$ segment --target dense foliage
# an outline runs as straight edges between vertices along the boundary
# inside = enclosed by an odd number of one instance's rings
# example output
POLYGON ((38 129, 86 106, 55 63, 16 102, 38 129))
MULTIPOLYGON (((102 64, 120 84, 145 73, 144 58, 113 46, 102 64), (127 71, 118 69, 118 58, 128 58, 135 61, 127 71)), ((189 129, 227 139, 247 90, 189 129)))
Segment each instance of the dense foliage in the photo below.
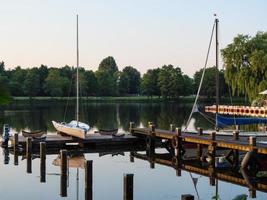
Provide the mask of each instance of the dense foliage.
POLYGON ((225 67, 225 78, 226 82, 230 85, 234 94, 243 95, 247 95, 250 101, 251 101, 257 97, 259 92, 267 89, 267 32, 259 32, 253 37, 246 35, 239 35, 235 37, 232 43, 222 50, 222 54, 225 67))
MULTIPOLYGON (((101 61, 97 71, 85 70, 82 66, 79 70, 79 80, 82 96, 122 96, 145 95, 149 97, 156 96, 167 99, 194 94, 198 87, 199 81, 202 71, 196 72, 195 77, 194 75, 195 80, 184 74, 179 67, 175 67, 171 65, 165 65, 160 68, 150 69, 141 77, 140 71, 131 66, 127 66, 121 71, 119 71, 115 59, 112 57, 107 57, 101 61)), ((39 96, 49 96, 53 97, 60 96, 75 96, 76 90, 75 84, 76 74, 76 67, 65 66, 60 68, 50 68, 44 65, 37 67, 24 69, 18 66, 14 69, 6 70, 4 68, 4 63, 2 63, 0 70, 2 70, 0 78, 0 81, 5 82, 1 86, 13 96, 26 96, 30 97, 39 96)), ((208 68, 206 82, 204 86, 202 95, 211 96, 215 95, 214 90, 215 77, 214 73, 210 73, 208 68)))
MULTIPOLYGON (((206 69, 201 90, 200 95, 205 96, 209 98, 216 96, 216 74, 217 70, 216 67, 212 67, 206 69)), ((229 95, 224 78, 224 73, 225 72, 221 71, 219 73, 219 96, 227 96, 229 95)), ((194 74, 195 85, 195 89, 197 89, 200 83, 201 78, 203 71, 203 69, 201 69, 194 74)), ((197 92, 196 90, 195 93, 197 92)))
POLYGON ((8 78, 5 71, 4 66, 4 62, 0 62, 0 104, 4 104, 8 103, 8 102, 10 99, 10 97, 7 84, 6 83, 8 82, 8 78))

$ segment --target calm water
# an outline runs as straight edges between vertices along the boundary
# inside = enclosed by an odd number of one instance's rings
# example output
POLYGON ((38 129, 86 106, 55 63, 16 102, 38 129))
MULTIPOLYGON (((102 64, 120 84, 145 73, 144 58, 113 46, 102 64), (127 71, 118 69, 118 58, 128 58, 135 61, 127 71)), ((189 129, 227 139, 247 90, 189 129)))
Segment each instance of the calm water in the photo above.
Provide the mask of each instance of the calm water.
MULTIPOLYGON (((135 157, 134 162, 130 162, 129 152, 120 152, 120 155, 107 155, 101 156, 98 154, 84 154, 86 160, 93 160, 93 195, 94 199, 99 200, 111 199, 118 200, 123 198, 123 173, 134 173, 134 199, 139 200, 169 200, 180 199, 181 194, 193 194, 197 198, 197 191, 201 200, 211 199, 215 195, 216 187, 209 185, 209 178, 202 175, 182 171, 182 176, 178 177, 174 168, 157 164, 154 169, 150 169, 150 163, 135 157), (197 183, 195 190, 191 175, 197 183)), ((68 191, 68 197, 60 197, 60 167, 53 165, 53 161, 57 158, 57 155, 47 155, 46 166, 46 183, 40 183, 40 158, 33 159, 32 174, 26 174, 26 159, 19 158, 19 165, 15 167, 12 153, 5 152, 5 156, 3 149, 3 153, 0 157, 0 175, 1 179, 0 186, 0 199, 6 200, 13 199, 84 199, 84 170, 80 168, 69 168, 68 191)), ((145 126, 149 121, 153 121, 161 128, 168 129, 171 123, 181 126, 184 125, 191 110, 191 105, 180 105, 173 103, 164 104, 154 103, 91 103, 83 107, 82 111, 83 121, 88 122, 91 126, 93 131, 97 129, 110 129, 119 128, 120 132, 128 130, 129 122, 134 121, 137 126, 145 126)), ((45 129, 53 135, 54 130, 51 124, 51 120, 55 120, 62 121, 65 115, 66 122, 74 117, 74 106, 65 111, 65 105, 56 104, 54 105, 35 105, 31 106, 21 105, 12 106, 0 111, 0 126, 2 127, 4 123, 10 124, 14 132, 18 132, 24 129, 32 130, 45 129)), ((237 195, 244 194, 249 195, 248 188, 221 181, 218 181, 218 192, 221 199, 234 199, 237 195)), ((211 128, 214 126, 208 123, 202 116, 195 115, 191 121, 190 125, 190 129, 195 129, 200 126, 204 128, 211 128)), ((267 199, 267 193, 257 191, 257 199, 267 199)), ((166 153, 166 150, 157 150, 158 153, 166 153)))

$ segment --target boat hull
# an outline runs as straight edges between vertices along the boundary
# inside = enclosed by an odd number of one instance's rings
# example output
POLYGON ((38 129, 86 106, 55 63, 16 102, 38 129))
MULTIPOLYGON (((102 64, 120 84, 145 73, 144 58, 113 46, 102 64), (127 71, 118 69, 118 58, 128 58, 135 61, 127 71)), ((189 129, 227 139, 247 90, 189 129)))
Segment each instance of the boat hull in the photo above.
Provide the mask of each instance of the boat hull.
POLYGON ((52 121, 53 125, 57 131, 71 136, 83 139, 85 139, 87 131, 83 129, 82 129, 79 127, 73 127, 69 126, 66 124, 59 123, 54 121, 52 121))

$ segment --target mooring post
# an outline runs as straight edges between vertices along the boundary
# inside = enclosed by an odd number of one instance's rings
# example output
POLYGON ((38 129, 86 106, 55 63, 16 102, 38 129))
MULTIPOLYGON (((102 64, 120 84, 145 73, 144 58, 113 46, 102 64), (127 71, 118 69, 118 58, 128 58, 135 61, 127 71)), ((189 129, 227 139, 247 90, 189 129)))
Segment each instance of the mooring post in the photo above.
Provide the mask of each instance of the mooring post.
POLYGON ((61 197, 66 197, 67 195, 67 150, 60 150, 60 164, 61 168, 60 183, 60 193, 61 197))
POLYGON ((131 174, 124 174, 124 184, 123 189, 124 193, 123 196, 123 200, 133 200, 133 176, 135 175, 131 174))
POLYGON ((254 136, 250 136, 249 139, 249 145, 251 146, 251 150, 254 150, 254 147, 256 147, 256 142, 257 138, 254 136))
POLYGON ((18 165, 18 133, 15 133, 14 136, 14 142, 13 146, 14 150, 14 165, 18 165))
POLYGON ((28 137, 26 141, 26 149, 27 165, 27 173, 32 173, 32 138, 28 137))
POLYGON ((155 126, 156 125, 152 124, 150 126, 151 129, 150 134, 151 135, 147 136, 146 140, 147 154, 149 157, 153 157, 155 153, 155 126))
POLYGON ((194 196, 190 194, 182 194, 181 196, 181 200, 194 200, 194 196))
POLYGON ((92 200, 93 198, 93 161, 91 160, 86 160, 85 163, 85 200, 92 200))
POLYGON ((170 124, 170 131, 174 132, 175 130, 175 125, 174 124, 170 124))
POLYGON ((210 163, 209 168, 210 180, 210 184, 211 186, 215 186, 215 164, 216 148, 216 132, 211 132, 210 134, 210 138, 211 142, 209 146, 208 147, 208 153, 210 160, 209 165, 210 163))
POLYGON ((254 189, 249 189, 249 198, 256 198, 256 190, 254 189))
MULTIPOLYGON (((236 168, 240 167, 239 166, 239 150, 233 150, 233 166, 236 168)), ((239 139, 239 131, 237 130, 235 131, 233 131, 233 140, 238 141, 239 139)))
MULTIPOLYGON (((203 145, 199 144, 197 144, 197 159, 200 160, 201 160, 203 152, 203 145)), ((198 130, 198 135, 201 136, 203 135, 203 129, 199 127, 198 130)))
POLYGON ((180 128, 176 128, 176 135, 173 139, 173 146, 176 150, 176 155, 180 160, 181 158, 183 149, 182 148, 182 136, 181 138, 182 133, 182 129, 180 128))
POLYGON ((46 144, 45 142, 41 142, 40 145, 40 182, 46 182, 46 144))
POLYGON ((210 165, 214 168, 215 168, 215 164, 216 148, 216 132, 211 132, 210 137, 211 142, 209 146, 208 147, 208 151, 210 159, 210 165))
POLYGON ((130 124, 129 131, 131 135, 134 135, 134 127, 135 123, 134 122, 130 122, 130 124))
POLYGON ((131 151, 130 154, 130 162, 133 163, 134 161, 134 152, 131 151))

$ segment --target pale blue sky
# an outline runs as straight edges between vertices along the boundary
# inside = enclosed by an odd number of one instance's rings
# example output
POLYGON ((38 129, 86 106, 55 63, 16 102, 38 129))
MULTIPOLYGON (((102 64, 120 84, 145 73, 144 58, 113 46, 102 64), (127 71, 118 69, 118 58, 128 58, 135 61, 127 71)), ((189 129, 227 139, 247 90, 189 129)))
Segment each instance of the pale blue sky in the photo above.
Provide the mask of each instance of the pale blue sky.
MULTIPOLYGON (((0 60, 4 61, 7 67, 12 68, 17 66, 28 67, 39 66, 43 64, 55 67, 60 67, 66 64, 74 66, 76 61, 75 52, 75 15, 79 13, 80 30, 80 64, 87 69, 96 70, 100 61, 105 57, 110 56, 114 57, 120 69, 130 64, 143 73, 150 68, 160 67, 164 64, 170 64, 181 67, 184 73, 191 75, 203 66, 213 20, 213 13, 217 13, 220 20, 220 46, 225 47, 238 33, 254 35, 258 31, 266 31, 267 25, 267 1, 261 0, 169 0, 7 0, 0 0, 0 60)), ((214 53, 212 53, 209 65, 213 65, 214 61, 214 53)))

